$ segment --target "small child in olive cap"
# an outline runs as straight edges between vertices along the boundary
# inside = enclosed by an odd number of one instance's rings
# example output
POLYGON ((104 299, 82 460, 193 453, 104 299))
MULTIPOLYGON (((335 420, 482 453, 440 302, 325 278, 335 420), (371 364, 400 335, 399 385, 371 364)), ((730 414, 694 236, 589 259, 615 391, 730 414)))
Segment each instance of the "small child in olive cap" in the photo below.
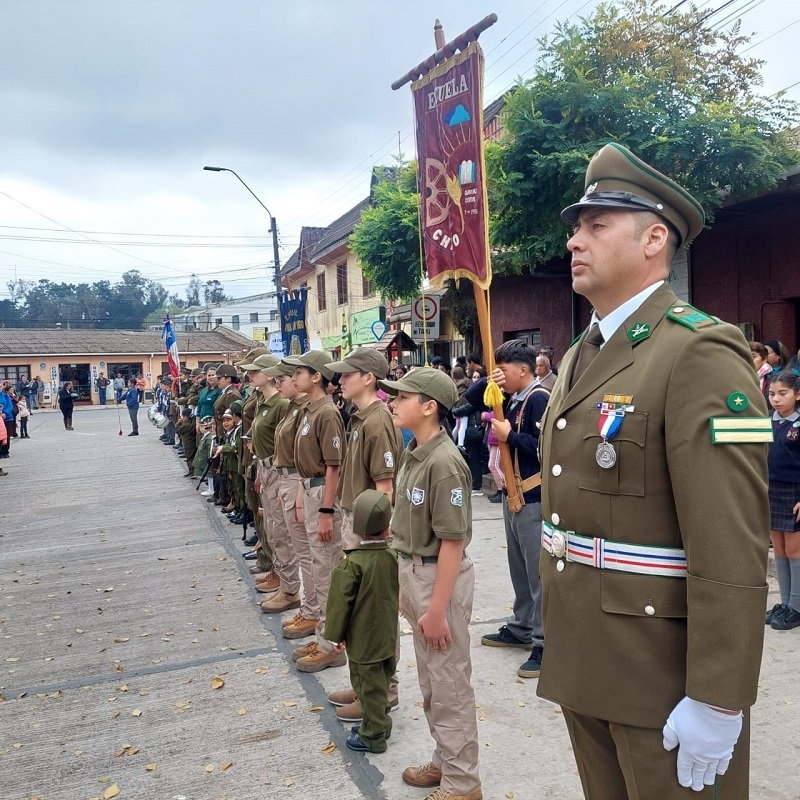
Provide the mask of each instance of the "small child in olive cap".
POLYGON ((396 667, 395 653, 399 599, 397 556, 387 543, 392 512, 391 504, 386 494, 371 489, 359 494, 353 508, 353 533, 361 538, 358 547, 346 552, 332 573, 326 613, 325 638, 332 642, 346 644, 349 660, 351 684, 361 702, 363 719, 359 727, 354 725, 346 743, 348 748, 355 751, 379 753, 385 752, 392 727, 389 715, 388 688, 396 667))

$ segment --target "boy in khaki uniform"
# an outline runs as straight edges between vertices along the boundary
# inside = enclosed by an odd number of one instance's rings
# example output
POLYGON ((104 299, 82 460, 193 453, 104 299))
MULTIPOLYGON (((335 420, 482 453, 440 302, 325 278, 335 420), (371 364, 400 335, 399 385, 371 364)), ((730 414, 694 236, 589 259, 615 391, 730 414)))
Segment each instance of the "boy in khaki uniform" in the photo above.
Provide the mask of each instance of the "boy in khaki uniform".
POLYGON ((284 359, 283 364, 294 367, 293 382, 296 391, 308 394, 308 403, 302 413, 295 440, 294 457, 297 470, 302 480, 298 488, 297 511, 301 510, 311 553, 313 579, 320 610, 320 618, 316 628, 316 647, 309 646, 307 653, 298 657, 295 663, 299 671, 315 672, 331 667, 346 665, 347 658, 343 650, 324 638, 325 613, 331 573, 342 555, 341 510, 335 495, 345 446, 343 422, 326 389, 334 374, 327 366, 329 359, 324 352, 312 350, 304 354, 284 359))
MULTIPOLYGON (((301 482, 294 460, 294 444, 299 424, 303 418, 303 412, 307 404, 307 396, 297 392, 292 381, 294 367, 280 363, 275 366, 264 370, 264 374, 274 379, 277 390, 288 403, 286 413, 276 429, 272 465, 278 476, 278 493, 279 509, 282 515, 282 528, 288 536, 299 564, 302 581, 302 595, 298 613, 293 617, 285 619, 282 624, 283 638, 292 639, 304 638, 314 633, 321 615, 314 585, 311 552, 305 526, 296 511, 301 482)), ((293 654, 293 660, 308 654, 307 648, 300 647, 293 654)))
MULTIPOLYGON (((343 361, 328 363, 329 369, 341 375, 339 383, 343 399, 353 404, 353 412, 350 418, 350 435, 339 477, 337 492, 343 515, 342 529, 343 547, 346 552, 359 546, 360 538, 353 530, 353 516, 356 499, 367 489, 374 489, 387 495, 391 502, 394 496, 394 478, 403 448, 402 436, 394 425, 391 412, 378 396, 378 382, 388 374, 389 366, 384 356, 375 349, 361 348, 351 352, 343 361)), ((338 707, 335 714, 343 722, 358 722, 361 718, 361 705, 354 688, 350 691, 336 691, 329 694, 329 700, 338 707)), ((389 701, 393 708, 398 706, 397 678, 394 674, 389 687, 389 701)), ((399 637, 396 656, 399 660, 399 637)))
POLYGON ((444 372, 426 367, 412 372, 397 381, 379 381, 379 386, 394 397, 391 406, 396 427, 409 429, 415 435, 401 459, 396 482, 396 498, 392 523, 393 545, 399 556, 400 611, 412 625, 419 681, 422 690, 425 714, 436 745, 431 763, 407 768, 402 779, 410 785, 427 788, 439 787, 426 800, 482 800, 478 763, 478 737, 474 693, 470 683, 471 671, 469 624, 474 596, 474 566, 464 552, 471 539, 471 476, 463 459, 440 423, 458 398, 454 383, 444 372))
POLYGON ((390 681, 396 670, 396 656, 398 601, 398 582, 397 555, 387 542, 392 510, 391 503, 386 494, 369 489, 359 495, 353 507, 353 526, 358 539, 357 546, 345 554, 333 572, 326 612, 326 639, 347 645, 351 682, 362 699, 363 715, 360 726, 353 726, 346 743, 350 750, 378 753, 385 752, 392 727, 388 694, 390 681))

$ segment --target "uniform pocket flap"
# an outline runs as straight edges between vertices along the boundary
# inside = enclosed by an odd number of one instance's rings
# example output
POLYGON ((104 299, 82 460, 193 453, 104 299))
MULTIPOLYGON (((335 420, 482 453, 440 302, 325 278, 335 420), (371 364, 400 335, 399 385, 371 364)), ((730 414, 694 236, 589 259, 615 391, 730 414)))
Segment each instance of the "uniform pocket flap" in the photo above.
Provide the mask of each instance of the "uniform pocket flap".
MULTIPOLYGON (((646 440, 648 414, 644 412, 626 412, 618 432, 614 435, 612 441, 617 442, 630 442, 643 448, 646 440)), ((584 424, 583 439, 602 439, 599 429, 600 415, 599 410, 592 408, 587 410, 584 424)))
POLYGON ((685 579, 604 571, 601 576, 601 607, 606 613, 665 618, 685 618, 687 614, 687 583, 685 579))

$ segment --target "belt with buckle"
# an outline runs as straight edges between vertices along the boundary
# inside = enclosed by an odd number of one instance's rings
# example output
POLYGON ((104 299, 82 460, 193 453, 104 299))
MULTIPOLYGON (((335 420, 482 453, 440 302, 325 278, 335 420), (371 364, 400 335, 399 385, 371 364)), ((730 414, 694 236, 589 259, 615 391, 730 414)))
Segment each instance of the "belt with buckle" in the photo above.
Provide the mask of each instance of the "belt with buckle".
POLYGON ((400 557, 406 560, 410 560, 417 564, 436 564, 438 561, 438 556, 422 556, 410 554, 399 551, 397 551, 400 557))
POLYGON ((326 485, 326 480, 324 476, 318 476, 316 477, 306 478, 302 479, 302 483, 304 488, 308 489, 326 485))
POLYGON ((280 467, 276 466, 272 468, 274 468, 278 474, 284 476, 288 476, 297 474, 297 469, 294 467, 280 467))
POLYGON ((543 548, 554 557, 596 568, 640 574, 684 578, 688 575, 685 549, 634 544, 587 536, 564 530, 543 521, 541 539, 543 548))

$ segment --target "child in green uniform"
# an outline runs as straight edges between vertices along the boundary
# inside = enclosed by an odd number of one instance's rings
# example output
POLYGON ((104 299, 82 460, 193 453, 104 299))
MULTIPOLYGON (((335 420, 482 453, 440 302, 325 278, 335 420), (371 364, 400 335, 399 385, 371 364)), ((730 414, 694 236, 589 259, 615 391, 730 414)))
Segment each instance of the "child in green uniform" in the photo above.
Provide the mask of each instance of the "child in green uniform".
POLYGON ((332 573, 326 612, 325 638, 336 643, 346 643, 349 660, 351 682, 361 701, 362 721, 360 726, 354 726, 346 743, 350 750, 380 753, 385 751, 392 726, 389 711, 388 690, 396 665, 395 651, 397 635, 398 595, 397 555, 386 542, 391 518, 391 504, 386 494, 369 488, 361 493, 355 502, 353 510, 353 530, 359 541, 358 545, 344 555, 332 573))
POLYGON ((426 788, 440 786, 427 800, 483 800, 478 769, 478 737, 474 693, 470 683, 471 671, 469 624, 474 596, 474 569, 465 552, 471 538, 471 476, 463 459, 441 423, 458 398, 454 383, 445 373, 435 369, 425 368, 413 371, 398 381, 379 381, 379 386, 394 397, 391 406, 396 427, 409 429, 415 435, 401 459, 396 480, 395 505, 391 526, 398 562, 401 612, 411 623, 424 711, 436 744, 432 761, 419 767, 408 767, 403 773, 403 780, 410 785, 426 788))

